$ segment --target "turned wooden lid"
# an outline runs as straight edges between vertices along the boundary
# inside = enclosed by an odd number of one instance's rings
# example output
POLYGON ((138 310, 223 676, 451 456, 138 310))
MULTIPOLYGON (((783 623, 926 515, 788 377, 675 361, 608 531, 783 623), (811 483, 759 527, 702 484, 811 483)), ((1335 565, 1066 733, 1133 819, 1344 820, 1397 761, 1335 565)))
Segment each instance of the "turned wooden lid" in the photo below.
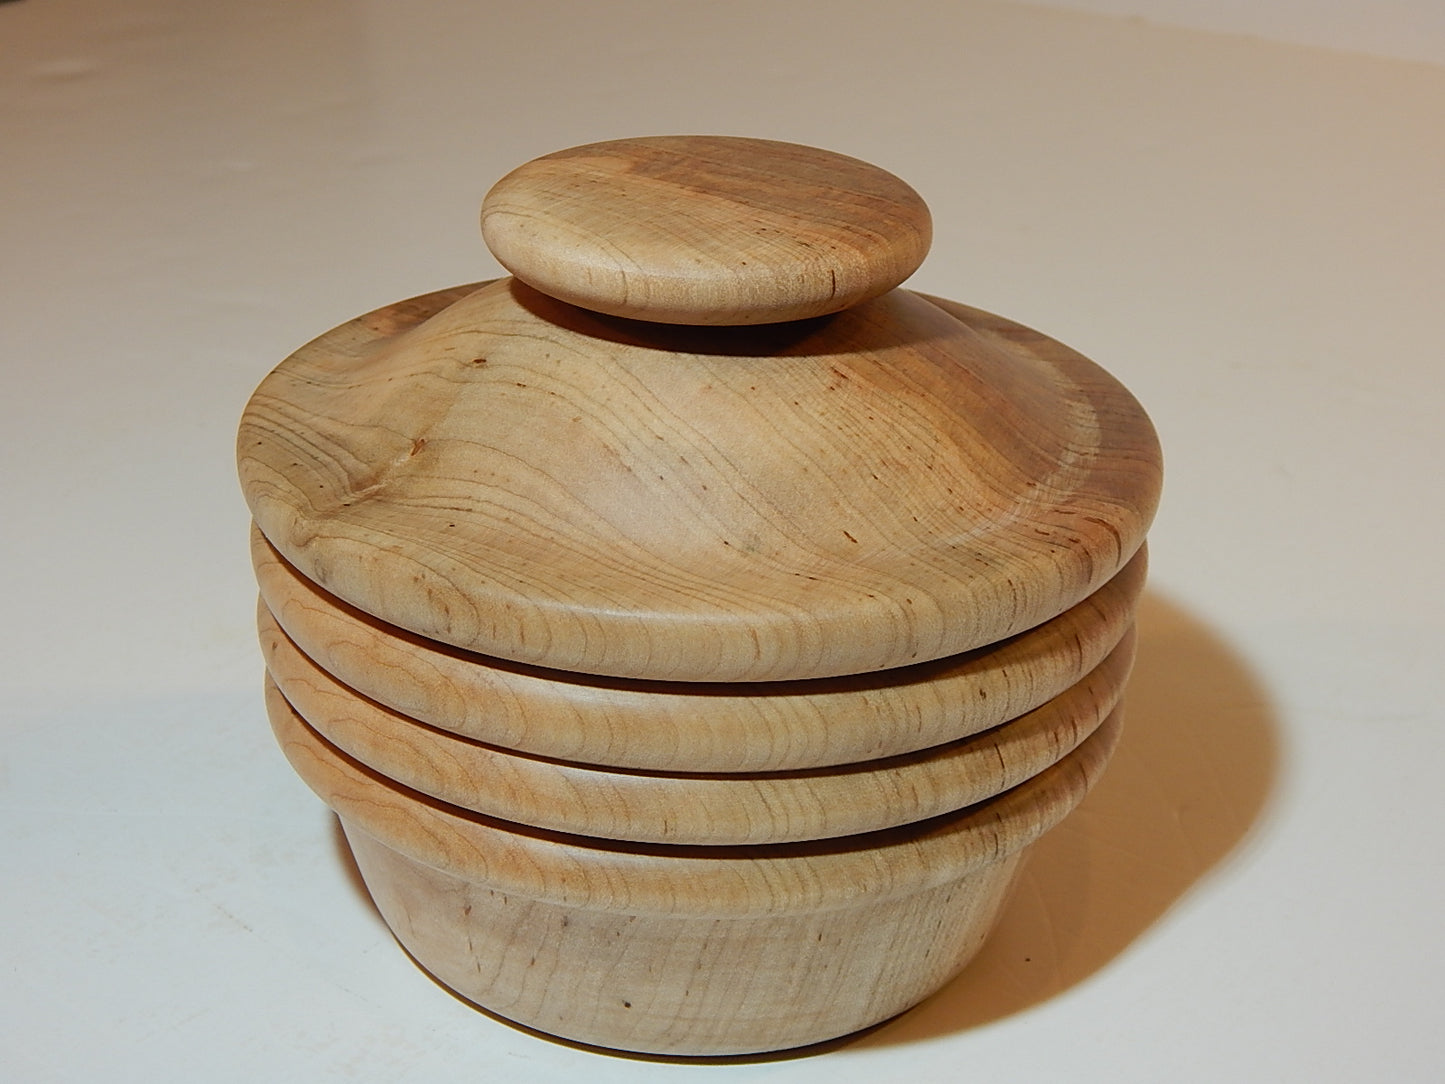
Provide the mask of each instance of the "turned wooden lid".
POLYGON ((1151 424, 1129 392, 1087 359, 1034 331, 979 311, 894 288, 830 316, 743 327, 701 327, 623 319, 567 304, 513 279, 421 297, 356 319, 303 347, 262 382, 244 414, 237 447, 243 488, 260 531, 301 573, 363 611, 424 636, 507 660, 597 675, 690 681, 769 681, 869 672, 951 655, 1011 636, 1059 614, 1107 582, 1139 549, 1159 495, 1161 458, 1151 424))

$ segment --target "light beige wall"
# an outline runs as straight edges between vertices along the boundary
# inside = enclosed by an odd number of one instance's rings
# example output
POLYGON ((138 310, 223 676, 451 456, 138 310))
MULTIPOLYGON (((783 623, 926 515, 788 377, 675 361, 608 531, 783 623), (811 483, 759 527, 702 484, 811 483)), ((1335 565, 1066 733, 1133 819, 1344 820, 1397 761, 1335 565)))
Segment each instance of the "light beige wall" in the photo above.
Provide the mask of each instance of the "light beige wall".
POLYGON ((1143 18, 1153 22, 1222 33, 1250 35, 1278 41, 1360 52, 1445 65, 1445 5, 1438 0, 1052 0, 1043 6, 1143 18))

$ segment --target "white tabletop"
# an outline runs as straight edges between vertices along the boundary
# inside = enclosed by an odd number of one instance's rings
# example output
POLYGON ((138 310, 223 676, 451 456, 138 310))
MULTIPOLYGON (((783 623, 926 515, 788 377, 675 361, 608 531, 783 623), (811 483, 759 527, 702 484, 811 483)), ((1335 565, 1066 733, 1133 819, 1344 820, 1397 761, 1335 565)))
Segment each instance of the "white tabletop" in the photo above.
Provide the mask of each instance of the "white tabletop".
POLYGON ((1442 289, 1445 285, 1445 68, 1007 4, 737 0, 731 4, 510 2, 26 0, 0 5, 0 422, 4 631, 0 635, 0 1077, 16 1081, 641 1080, 1027 1081, 1438 1080, 1445 1062, 1445 953, 1439 927, 1445 840, 1434 787, 1445 769, 1442 289), (967 972, 915 1011, 857 1040, 808 1058, 707 1066, 619 1059, 546 1041, 478 1013, 427 979, 393 943, 359 885, 332 817, 288 769, 265 725, 233 431, 249 390, 286 352, 350 316, 400 298, 498 273, 476 233, 476 205, 491 181, 526 159, 579 142, 668 131, 752 135, 824 146, 875 162, 909 180, 932 205, 935 251, 909 285, 1011 316, 1080 348, 1125 380, 1152 413, 1165 445, 1167 471, 1126 735, 1108 776, 1080 811, 1041 844, 997 934, 967 972))

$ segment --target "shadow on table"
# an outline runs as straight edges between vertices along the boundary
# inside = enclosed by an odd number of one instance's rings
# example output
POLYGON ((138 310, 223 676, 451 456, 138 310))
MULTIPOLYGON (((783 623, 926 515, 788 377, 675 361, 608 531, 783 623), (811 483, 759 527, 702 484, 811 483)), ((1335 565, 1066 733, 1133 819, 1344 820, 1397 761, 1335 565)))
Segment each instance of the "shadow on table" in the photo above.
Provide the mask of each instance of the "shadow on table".
POLYGON ((1139 657, 1127 692, 1124 734, 1105 776, 1076 812, 1036 845, 1000 925, 967 970, 919 1007, 850 1044, 856 1049, 913 1041, 963 1030, 1021 1012, 1075 986, 1110 964, 1245 841, 1270 798, 1280 761, 1277 727, 1267 692, 1245 662, 1209 628, 1177 606, 1149 592, 1139 608, 1139 657))

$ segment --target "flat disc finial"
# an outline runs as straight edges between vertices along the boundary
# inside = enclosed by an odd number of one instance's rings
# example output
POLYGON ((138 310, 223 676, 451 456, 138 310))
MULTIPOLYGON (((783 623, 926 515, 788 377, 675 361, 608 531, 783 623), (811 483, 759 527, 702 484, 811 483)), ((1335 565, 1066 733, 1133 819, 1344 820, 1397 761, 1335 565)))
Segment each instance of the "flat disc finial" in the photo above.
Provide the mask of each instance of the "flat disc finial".
POLYGON ((720 136, 640 137, 592 144, 544 156, 520 167, 495 184, 482 203, 482 233, 495 258, 519 279, 554 298, 611 315, 675 324, 738 325, 795 320, 832 313, 891 290, 914 272, 927 253, 932 225, 926 204, 908 184, 882 169, 843 155, 789 143, 720 136))

